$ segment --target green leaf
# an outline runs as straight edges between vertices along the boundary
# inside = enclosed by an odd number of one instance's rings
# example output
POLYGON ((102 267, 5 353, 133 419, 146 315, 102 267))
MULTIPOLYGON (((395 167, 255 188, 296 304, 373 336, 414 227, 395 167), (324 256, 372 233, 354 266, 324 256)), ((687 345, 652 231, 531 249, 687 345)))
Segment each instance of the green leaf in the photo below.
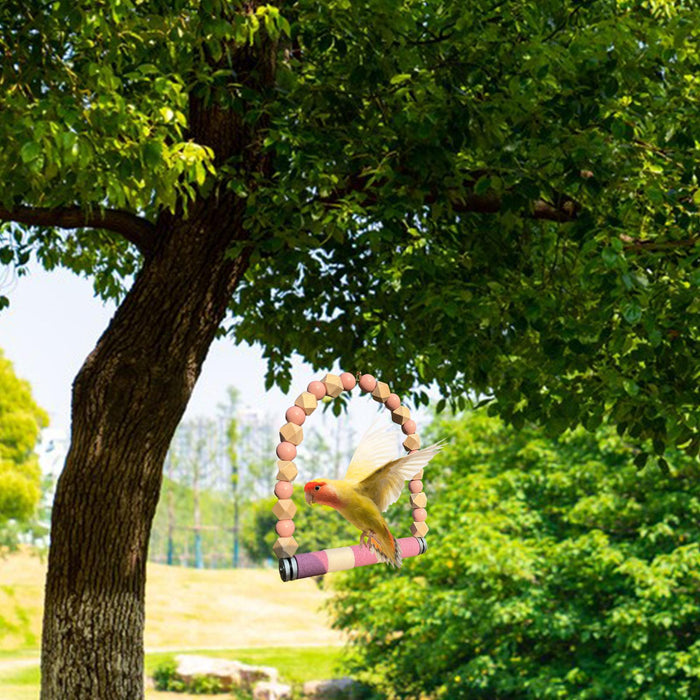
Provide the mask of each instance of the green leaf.
POLYGON ((642 317, 642 310, 640 306, 636 303, 632 302, 624 307, 623 312, 623 316, 626 321, 631 324, 637 323, 642 317))
POLYGON ((20 150, 20 156, 23 163, 29 163, 37 159, 41 154, 42 150, 40 144, 31 141, 25 143, 20 150))
POLYGON ((163 156, 163 144, 157 141, 152 140, 145 143, 143 150, 143 155, 146 166, 156 168, 162 164, 163 156))

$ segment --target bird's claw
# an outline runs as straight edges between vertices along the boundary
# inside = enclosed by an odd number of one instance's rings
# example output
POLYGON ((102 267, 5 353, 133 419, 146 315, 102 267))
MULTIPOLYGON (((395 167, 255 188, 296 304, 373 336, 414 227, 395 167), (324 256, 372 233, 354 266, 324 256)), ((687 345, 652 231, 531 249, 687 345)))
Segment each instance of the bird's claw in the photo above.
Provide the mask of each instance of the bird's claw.
POLYGON ((370 530, 366 530, 361 533, 360 540, 360 546, 363 546, 368 549, 371 549, 370 544, 371 539, 374 537, 374 532, 370 530))

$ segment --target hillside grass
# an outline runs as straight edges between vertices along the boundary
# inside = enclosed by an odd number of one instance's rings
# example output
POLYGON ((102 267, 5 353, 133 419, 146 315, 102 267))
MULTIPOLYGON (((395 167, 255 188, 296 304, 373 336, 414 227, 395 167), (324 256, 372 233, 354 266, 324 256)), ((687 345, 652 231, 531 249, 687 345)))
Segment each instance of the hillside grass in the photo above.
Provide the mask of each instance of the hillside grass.
MULTIPOLYGON (((287 682, 298 683, 315 678, 328 678, 337 675, 342 651, 341 634, 331 629, 323 607, 330 594, 310 580, 282 583, 275 569, 233 570, 198 570, 149 564, 147 574, 145 646, 147 674, 164 660, 180 653, 194 653, 235 659, 247 663, 275 666, 287 682)), ((33 700, 39 696, 39 649, 41 634, 42 600, 46 563, 36 555, 23 551, 0 560, 0 697, 4 700, 33 700)), ((156 700, 189 697, 149 690, 146 697, 156 700)))

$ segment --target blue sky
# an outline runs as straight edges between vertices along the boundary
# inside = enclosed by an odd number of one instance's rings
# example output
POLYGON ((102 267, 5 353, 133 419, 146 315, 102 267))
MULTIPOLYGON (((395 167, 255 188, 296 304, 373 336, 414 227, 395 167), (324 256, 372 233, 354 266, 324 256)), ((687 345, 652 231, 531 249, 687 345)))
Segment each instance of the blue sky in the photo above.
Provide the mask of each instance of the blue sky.
MULTIPOLYGON (((115 311, 115 306, 95 298, 90 281, 62 269, 47 272, 35 263, 26 277, 0 279, 0 292, 10 297, 10 307, 0 312, 0 346, 20 377, 30 382, 35 400, 50 414, 50 428, 45 432, 43 448, 53 439, 60 448, 41 458, 46 469, 57 472, 62 462, 62 455, 69 433, 71 384, 85 358, 93 348, 115 311)), ((299 359, 293 363, 293 379, 290 394, 286 396, 276 389, 264 391, 265 364, 260 348, 234 345, 230 340, 222 339, 213 344, 190 402, 185 419, 201 416, 216 417, 218 405, 226 402, 228 386, 235 386, 240 392, 242 409, 251 408, 283 424, 286 409, 311 380, 321 378, 299 359)), ((358 438, 376 415, 378 405, 366 398, 349 402, 349 427, 358 438)), ((309 425, 323 431, 329 429, 334 419, 329 412, 313 418, 309 425)))
MULTIPOLYGON (((47 272, 34 264, 28 276, 3 281, 1 289, 10 299, 10 307, 0 313, 0 347, 13 363, 17 374, 30 382, 35 399, 50 414, 52 428, 66 432, 70 424, 70 398, 71 384, 82 363, 108 324, 115 309, 114 304, 106 304, 94 296, 90 282, 62 269, 47 272)), ((309 367, 298 361, 294 366, 293 397, 286 397, 277 389, 266 392, 264 388, 265 363, 259 349, 246 346, 235 346, 229 339, 214 342, 188 408, 187 417, 216 415, 218 404, 225 402, 227 386, 234 386, 240 390, 242 402, 265 412, 278 413, 282 424, 286 408, 314 376, 309 367)))

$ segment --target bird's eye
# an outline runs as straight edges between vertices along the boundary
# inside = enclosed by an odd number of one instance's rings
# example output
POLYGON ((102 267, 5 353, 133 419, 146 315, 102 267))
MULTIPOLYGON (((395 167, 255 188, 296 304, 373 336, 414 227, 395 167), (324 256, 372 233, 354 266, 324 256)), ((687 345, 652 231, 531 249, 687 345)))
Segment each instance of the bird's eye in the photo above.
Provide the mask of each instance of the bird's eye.
POLYGON ((319 491, 321 487, 319 486, 321 485, 315 485, 314 489, 315 491, 319 491))

